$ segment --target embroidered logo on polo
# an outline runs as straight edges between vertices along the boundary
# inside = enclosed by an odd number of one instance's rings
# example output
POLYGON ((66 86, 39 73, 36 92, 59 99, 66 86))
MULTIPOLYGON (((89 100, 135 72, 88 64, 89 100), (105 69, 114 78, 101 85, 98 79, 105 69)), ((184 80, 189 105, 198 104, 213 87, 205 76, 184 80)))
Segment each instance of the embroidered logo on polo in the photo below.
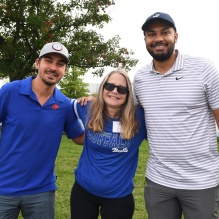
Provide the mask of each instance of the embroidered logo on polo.
POLYGON ((52 109, 55 110, 59 109, 59 105, 58 104, 54 104, 53 106, 52 104, 52 109))
POLYGON ((176 80, 179 80, 183 78, 183 76, 181 77, 176 77, 176 80))
POLYGON ((111 148, 113 153, 121 153, 128 152, 128 149, 130 145, 130 141, 132 140, 123 139, 121 138, 119 133, 113 133, 103 132, 99 133, 88 130, 88 137, 92 142, 93 143, 99 145, 103 147, 107 147, 111 148))

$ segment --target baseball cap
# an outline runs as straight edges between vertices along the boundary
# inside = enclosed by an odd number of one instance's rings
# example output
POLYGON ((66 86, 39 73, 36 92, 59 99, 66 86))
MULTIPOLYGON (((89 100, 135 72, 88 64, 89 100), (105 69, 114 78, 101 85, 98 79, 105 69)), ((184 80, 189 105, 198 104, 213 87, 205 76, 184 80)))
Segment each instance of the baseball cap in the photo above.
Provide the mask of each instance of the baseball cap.
POLYGON ((147 18, 145 22, 142 26, 142 30, 145 31, 146 31, 150 24, 151 25, 153 22, 158 21, 165 21, 170 24, 170 26, 174 28, 176 32, 176 30, 175 23, 173 19, 172 19, 170 15, 162 12, 157 12, 153 14, 147 18))
POLYGON ((56 53, 62 55, 65 59, 67 64, 69 62, 69 58, 68 58, 69 56, 67 48, 65 46, 58 42, 51 42, 46 44, 45 44, 41 50, 39 55, 39 59, 40 58, 45 55, 51 53, 56 53))

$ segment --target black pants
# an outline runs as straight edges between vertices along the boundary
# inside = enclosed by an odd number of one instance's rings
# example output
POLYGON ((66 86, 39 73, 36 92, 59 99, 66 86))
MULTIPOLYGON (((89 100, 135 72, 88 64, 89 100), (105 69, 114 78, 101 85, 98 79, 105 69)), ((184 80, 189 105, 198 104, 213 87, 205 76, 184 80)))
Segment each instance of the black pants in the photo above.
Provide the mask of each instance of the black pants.
POLYGON ((132 219, 132 218, 134 211, 134 199, 132 193, 131 194, 121 198, 102 198, 91 194, 84 189, 76 182, 75 182, 72 189, 71 194, 70 202, 71 212, 71 219, 97 219, 100 212, 100 214, 102 219, 132 219))

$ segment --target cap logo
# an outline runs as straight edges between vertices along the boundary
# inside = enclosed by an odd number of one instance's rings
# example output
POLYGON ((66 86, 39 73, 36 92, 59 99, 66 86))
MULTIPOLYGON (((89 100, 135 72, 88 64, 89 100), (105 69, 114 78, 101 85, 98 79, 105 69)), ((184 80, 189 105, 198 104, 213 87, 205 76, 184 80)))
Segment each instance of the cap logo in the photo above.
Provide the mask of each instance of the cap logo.
POLYGON ((52 46, 53 49, 57 51, 61 51, 62 49, 62 45, 58 43, 54 43, 52 46))
POLYGON ((152 18, 156 18, 160 16, 160 14, 156 14, 152 16, 154 17, 152 18))

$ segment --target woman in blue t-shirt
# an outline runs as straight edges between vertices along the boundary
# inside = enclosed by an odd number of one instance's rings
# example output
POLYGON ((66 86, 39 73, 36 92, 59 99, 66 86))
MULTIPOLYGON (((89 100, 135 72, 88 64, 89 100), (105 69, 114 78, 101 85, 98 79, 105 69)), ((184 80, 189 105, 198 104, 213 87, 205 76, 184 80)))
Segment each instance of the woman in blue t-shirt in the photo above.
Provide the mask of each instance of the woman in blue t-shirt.
POLYGON ((139 147, 144 139, 146 139, 146 131, 143 108, 135 107, 131 82, 126 72, 122 70, 114 70, 105 77, 100 85, 96 99, 83 106, 76 102, 74 106, 75 110, 85 126, 85 135, 84 146, 75 174, 75 182, 72 189, 71 196, 71 219, 97 219, 100 213, 102 219, 131 219, 134 212, 134 200, 132 192, 134 188, 133 178, 136 171, 138 160, 139 147))

